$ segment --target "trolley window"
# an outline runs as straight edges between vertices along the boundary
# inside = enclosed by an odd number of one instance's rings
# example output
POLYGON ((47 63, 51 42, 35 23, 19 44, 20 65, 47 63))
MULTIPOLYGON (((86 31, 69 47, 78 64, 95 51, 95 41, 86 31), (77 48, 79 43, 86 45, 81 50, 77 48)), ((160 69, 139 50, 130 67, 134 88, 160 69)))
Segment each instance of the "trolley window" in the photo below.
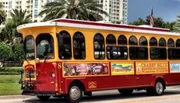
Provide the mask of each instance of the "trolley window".
POLYGON ((34 40, 33 36, 27 36, 24 41, 24 45, 25 55, 26 59, 31 60, 35 58, 34 44, 34 40))
POLYGON ((114 35, 113 34, 109 34, 106 38, 106 44, 116 44, 116 39, 114 35))
POLYGON ((59 54, 59 58, 62 59, 71 59, 72 57, 71 42, 71 38, 70 34, 66 31, 61 31, 58 35, 58 40, 59 54))
POLYGON ((118 38, 118 44, 121 45, 127 45, 127 39, 124 35, 120 35, 118 38))
POLYGON ((84 35, 80 32, 76 32, 73 36, 73 45, 74 59, 85 59, 86 58, 85 47, 85 40, 84 35))
POLYGON ((97 59, 104 59, 105 57, 105 47, 104 44, 105 46, 104 42, 104 38, 102 34, 98 33, 94 36, 94 58, 97 59))
POLYGON ((44 59, 44 58, 49 59, 55 58, 54 57, 54 49, 53 38, 50 34, 44 33, 46 34, 41 34, 37 36, 36 40, 36 44, 37 58, 44 59))

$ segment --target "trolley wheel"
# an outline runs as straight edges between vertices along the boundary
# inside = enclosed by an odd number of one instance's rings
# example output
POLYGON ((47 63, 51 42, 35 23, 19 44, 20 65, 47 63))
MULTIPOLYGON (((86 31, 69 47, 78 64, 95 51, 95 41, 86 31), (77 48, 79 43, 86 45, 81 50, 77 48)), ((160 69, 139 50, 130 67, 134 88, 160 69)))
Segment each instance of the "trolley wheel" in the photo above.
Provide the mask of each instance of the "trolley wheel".
POLYGON ((49 96, 38 96, 36 97, 43 101, 46 100, 47 100, 51 97, 49 96))
POLYGON ((159 96, 163 94, 165 89, 165 85, 163 81, 162 80, 158 80, 155 84, 155 85, 152 90, 153 90, 153 94, 159 96))
POLYGON ((71 84, 69 88, 68 95, 66 97, 69 103, 76 103, 81 100, 82 96, 82 87, 79 85, 75 83, 71 84))
POLYGON ((148 95, 153 95, 153 87, 150 87, 146 88, 146 91, 148 95))
POLYGON ((131 95, 133 93, 133 89, 118 89, 118 91, 122 94, 120 95, 126 96, 131 95))
POLYGON ((91 96, 92 96, 92 91, 88 91, 90 92, 85 92, 84 95, 91 96))

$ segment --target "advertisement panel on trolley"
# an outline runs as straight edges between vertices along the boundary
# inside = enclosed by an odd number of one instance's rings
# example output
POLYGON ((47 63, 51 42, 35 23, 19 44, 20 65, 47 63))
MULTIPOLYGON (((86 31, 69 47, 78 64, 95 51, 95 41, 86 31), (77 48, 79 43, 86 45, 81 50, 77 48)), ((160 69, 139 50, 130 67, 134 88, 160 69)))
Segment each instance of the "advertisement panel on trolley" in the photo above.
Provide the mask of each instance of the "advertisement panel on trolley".
POLYGON ((112 63, 111 67, 112 69, 111 70, 111 74, 114 75, 133 75, 134 73, 134 67, 133 63, 112 63))
POLYGON ((109 73, 108 67, 108 63, 82 63, 84 64, 80 63, 82 64, 76 63, 64 63, 64 76, 92 76, 97 75, 95 76, 100 75, 108 75, 109 73))
POLYGON ((137 62, 136 65, 136 74, 157 74, 168 73, 168 62, 158 62, 160 63, 156 62, 137 62))

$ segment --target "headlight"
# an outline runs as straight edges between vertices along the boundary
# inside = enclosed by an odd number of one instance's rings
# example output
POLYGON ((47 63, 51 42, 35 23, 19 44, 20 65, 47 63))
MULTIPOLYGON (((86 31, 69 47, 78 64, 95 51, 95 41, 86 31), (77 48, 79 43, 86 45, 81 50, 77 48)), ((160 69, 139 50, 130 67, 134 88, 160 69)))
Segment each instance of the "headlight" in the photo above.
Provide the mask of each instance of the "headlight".
POLYGON ((52 73, 51 76, 53 78, 55 78, 55 73, 52 73))

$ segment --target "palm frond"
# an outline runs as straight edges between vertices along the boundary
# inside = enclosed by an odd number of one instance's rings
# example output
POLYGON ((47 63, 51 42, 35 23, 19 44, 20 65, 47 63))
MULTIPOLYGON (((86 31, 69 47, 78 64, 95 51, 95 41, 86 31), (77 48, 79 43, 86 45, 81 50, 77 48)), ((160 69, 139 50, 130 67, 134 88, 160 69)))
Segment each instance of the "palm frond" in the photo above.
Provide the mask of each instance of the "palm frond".
POLYGON ((55 2, 51 2, 44 5, 44 10, 42 10, 39 14, 39 16, 41 16, 45 15, 44 20, 50 20, 52 19, 64 17, 66 14, 66 17, 71 19, 88 20, 92 20, 94 21, 103 19, 101 15, 109 16, 108 15, 108 13, 103 10, 102 9, 102 5, 97 3, 95 0, 56 0, 55 2))

